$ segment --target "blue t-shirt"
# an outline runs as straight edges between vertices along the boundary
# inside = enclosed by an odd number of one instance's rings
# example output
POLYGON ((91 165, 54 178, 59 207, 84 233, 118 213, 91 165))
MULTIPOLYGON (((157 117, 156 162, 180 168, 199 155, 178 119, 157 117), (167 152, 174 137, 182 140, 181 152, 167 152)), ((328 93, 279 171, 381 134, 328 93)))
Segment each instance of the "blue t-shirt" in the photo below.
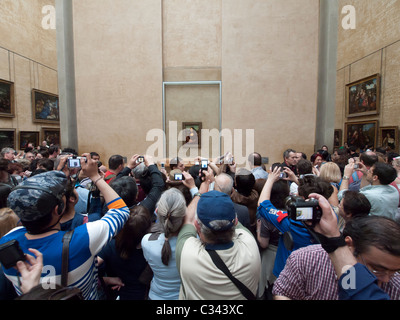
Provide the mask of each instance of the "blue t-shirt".
POLYGON ((300 248, 318 243, 316 241, 308 231, 301 223, 294 221, 288 217, 288 215, 286 211, 277 210, 269 199, 261 203, 258 209, 258 215, 260 215, 275 226, 282 234, 290 231, 293 241, 293 250, 291 251, 286 248, 283 241, 282 235, 279 240, 273 273, 277 278, 285 266, 286 261, 290 254, 294 251, 300 248))
POLYGON ((148 240, 152 234, 145 235, 142 240, 142 247, 144 256, 153 271, 154 276, 150 286, 149 298, 152 300, 178 300, 181 282, 180 276, 176 265, 175 252, 177 237, 173 237, 169 238, 172 254, 168 266, 165 266, 162 262, 161 257, 161 253, 165 240, 165 236, 162 232, 156 240, 148 240))

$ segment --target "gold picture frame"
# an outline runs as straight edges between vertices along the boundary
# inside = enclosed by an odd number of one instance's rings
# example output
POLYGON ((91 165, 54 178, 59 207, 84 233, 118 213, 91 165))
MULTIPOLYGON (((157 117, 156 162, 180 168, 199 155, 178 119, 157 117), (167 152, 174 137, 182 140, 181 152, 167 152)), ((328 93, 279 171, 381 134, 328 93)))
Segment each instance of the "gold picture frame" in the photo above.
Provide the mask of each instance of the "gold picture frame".
POLYGON ((42 91, 36 89, 32 89, 32 114, 34 123, 59 124, 60 120, 59 105, 59 100, 58 95, 42 91))
POLYGON ((349 148, 353 146, 359 149, 364 149, 366 148, 373 149, 377 146, 378 130, 378 120, 370 120, 372 121, 349 122, 345 123, 345 138, 344 142, 346 142, 349 148))
POLYGON ((380 127, 379 130, 379 142, 378 147, 384 148, 388 151, 399 153, 399 128, 396 126, 388 126, 386 127, 380 127))
POLYGON ((14 88, 14 83, 9 81, 3 80, 0 79, 0 117, 7 118, 14 118, 15 116, 15 109, 14 88))
POLYGON ((380 111, 380 90, 381 78, 379 74, 374 75, 357 81, 346 85, 346 115, 348 118, 365 116, 374 115, 378 115, 380 111))

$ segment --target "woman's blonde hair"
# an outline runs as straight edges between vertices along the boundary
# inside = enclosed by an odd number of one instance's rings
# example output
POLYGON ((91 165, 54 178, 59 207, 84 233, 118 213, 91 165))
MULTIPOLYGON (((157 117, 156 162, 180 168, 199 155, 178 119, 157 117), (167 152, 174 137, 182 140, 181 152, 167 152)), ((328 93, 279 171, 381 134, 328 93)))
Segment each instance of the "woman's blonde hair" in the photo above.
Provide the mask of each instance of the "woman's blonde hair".
POLYGON ((12 209, 8 208, 4 208, 0 209, 0 238, 4 236, 6 234, 13 229, 17 227, 19 220, 18 216, 16 215, 12 209))
POLYGON ((169 240, 170 235, 178 232, 182 226, 183 222, 186 212, 186 202, 182 192, 175 188, 171 188, 163 193, 160 198, 157 204, 157 215, 162 228, 165 235, 165 242, 162 249, 162 261, 164 265, 168 265, 172 252, 170 247, 169 240))
POLYGON ((330 182, 334 182, 338 183, 341 181, 342 177, 341 172, 339 167, 336 163, 332 162, 328 162, 324 164, 323 164, 320 169, 320 178, 325 181, 330 182))

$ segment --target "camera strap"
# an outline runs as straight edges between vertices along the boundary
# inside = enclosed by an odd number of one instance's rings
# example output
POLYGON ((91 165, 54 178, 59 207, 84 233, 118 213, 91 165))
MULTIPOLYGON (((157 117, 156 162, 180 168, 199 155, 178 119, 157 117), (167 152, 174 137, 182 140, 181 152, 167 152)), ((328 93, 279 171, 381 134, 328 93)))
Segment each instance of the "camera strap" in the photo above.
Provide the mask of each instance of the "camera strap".
POLYGON ((315 236, 318 238, 319 242, 324 250, 329 254, 333 252, 340 247, 343 247, 347 245, 345 240, 342 234, 338 237, 335 237, 329 238, 324 235, 321 234, 314 231, 315 236))
POLYGON ((226 265, 220 257, 215 250, 212 250, 206 249, 215 265, 233 282, 247 300, 256 300, 256 298, 254 294, 239 280, 232 275, 230 271, 226 265))
POLYGON ((312 226, 307 225, 305 222, 302 222, 303 225, 308 231, 314 239, 318 245, 319 244, 321 243, 319 237, 318 237, 316 232, 313 229, 314 225, 315 227, 314 221, 312 226))

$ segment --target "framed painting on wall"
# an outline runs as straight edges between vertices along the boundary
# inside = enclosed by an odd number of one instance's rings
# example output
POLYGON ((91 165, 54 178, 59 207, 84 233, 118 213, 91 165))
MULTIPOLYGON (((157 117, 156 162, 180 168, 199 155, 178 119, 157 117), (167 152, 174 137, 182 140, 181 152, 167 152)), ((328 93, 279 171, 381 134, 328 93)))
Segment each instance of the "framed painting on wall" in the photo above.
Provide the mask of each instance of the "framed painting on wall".
POLYGON ((189 148, 194 147, 201 148, 201 138, 202 122, 183 122, 182 124, 183 136, 185 140, 183 142, 183 146, 189 148))
POLYGON ((387 149, 387 151, 398 152, 399 152, 398 128, 398 127, 393 126, 395 127, 382 127, 379 129, 380 133, 380 138, 379 142, 380 142, 378 146, 387 149))
POLYGON ((0 117, 12 118, 15 117, 14 96, 14 84, 11 82, 3 80, 0 80, 0 117))
POLYGON ((19 134, 19 142, 18 147, 19 145, 19 150, 23 150, 27 148, 28 144, 31 143, 36 147, 39 145, 39 132, 24 131, 20 131, 19 134))
POLYGON ((375 115, 379 114, 380 106, 380 76, 381 75, 377 74, 346 85, 346 115, 348 118, 353 117, 366 116, 371 115, 375 115))
POLYGON ((46 141, 48 146, 55 145, 59 145, 61 144, 60 133, 60 129, 56 128, 42 128, 41 142, 42 141, 46 141))
POLYGON ((342 130, 340 129, 335 129, 334 132, 334 148, 340 148, 342 145, 342 130))
POLYGON ((32 105, 33 123, 41 123, 58 124, 60 120, 59 117, 59 99, 57 95, 45 92, 39 90, 33 89, 32 92, 32 105))
POLYGON ((371 121, 366 121, 346 123, 345 126, 345 142, 347 142, 348 147, 355 147, 358 149, 363 149, 367 148, 372 149, 377 146, 378 131, 378 121, 373 120, 371 121))
POLYGON ((16 129, 0 129, 0 150, 6 147, 9 147, 15 149, 16 139, 16 129))

